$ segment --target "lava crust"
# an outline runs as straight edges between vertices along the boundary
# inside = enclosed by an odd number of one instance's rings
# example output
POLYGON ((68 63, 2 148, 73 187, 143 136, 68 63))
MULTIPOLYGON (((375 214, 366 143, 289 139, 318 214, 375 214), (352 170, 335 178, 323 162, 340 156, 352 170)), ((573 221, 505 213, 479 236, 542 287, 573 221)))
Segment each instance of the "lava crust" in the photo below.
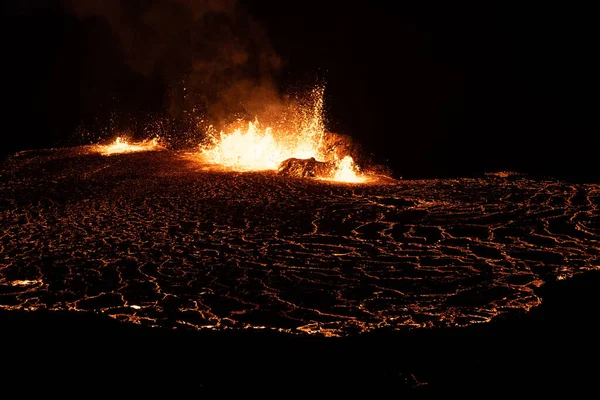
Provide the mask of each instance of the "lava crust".
POLYGON ((405 181, 354 185, 280 176, 276 172, 242 173, 224 171, 202 165, 179 152, 161 151, 102 156, 81 148, 19 153, 5 160, 0 169, 1 238, 0 243, 0 308, 30 310, 40 309, 88 311, 143 325, 197 329, 272 329, 288 333, 340 336, 386 328, 395 330, 422 327, 462 326, 491 320, 495 316, 517 309, 528 310, 541 302, 535 288, 550 280, 562 279, 600 267, 600 186, 531 180, 521 176, 490 175, 477 179, 405 181))

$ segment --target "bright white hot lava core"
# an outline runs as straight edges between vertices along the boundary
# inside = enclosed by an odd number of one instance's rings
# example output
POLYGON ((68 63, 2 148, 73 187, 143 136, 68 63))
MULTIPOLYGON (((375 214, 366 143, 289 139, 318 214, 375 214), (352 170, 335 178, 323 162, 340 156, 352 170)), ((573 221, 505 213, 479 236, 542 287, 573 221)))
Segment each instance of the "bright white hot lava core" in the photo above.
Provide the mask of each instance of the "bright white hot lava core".
POLYGON ((93 150, 104 155, 108 155, 122 153, 157 150, 164 147, 159 143, 159 139, 156 138, 139 142, 129 142, 128 139, 121 137, 117 137, 114 142, 104 145, 94 145, 93 150))
POLYGON ((206 161, 240 171, 277 170, 282 161, 292 158, 307 159, 314 157, 316 161, 330 162, 335 165, 330 176, 319 178, 342 182, 365 182, 369 179, 362 173, 350 155, 340 156, 335 146, 326 146, 325 141, 325 128, 323 120, 323 88, 313 90, 310 104, 296 105, 282 118, 271 126, 263 126, 257 119, 252 122, 238 124, 225 131, 214 132, 209 143, 200 146, 200 152, 206 161))

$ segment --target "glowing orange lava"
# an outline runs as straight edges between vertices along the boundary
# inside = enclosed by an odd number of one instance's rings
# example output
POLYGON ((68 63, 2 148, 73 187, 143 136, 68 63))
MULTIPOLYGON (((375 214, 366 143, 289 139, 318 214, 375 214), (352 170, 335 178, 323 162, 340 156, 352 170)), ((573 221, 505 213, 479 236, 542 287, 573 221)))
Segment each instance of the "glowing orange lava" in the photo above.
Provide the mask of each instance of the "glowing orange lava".
POLYGON ((331 176, 319 177, 323 179, 342 182, 366 182, 369 178, 361 173, 351 156, 347 155, 340 157, 337 153, 335 147, 326 147, 324 143, 325 133, 325 128, 323 120, 323 89, 314 89, 313 94, 313 102, 308 106, 297 105, 292 117, 286 116, 274 126, 262 126, 257 119, 244 125, 233 128, 227 132, 222 131, 213 134, 211 143, 201 146, 200 153, 207 162, 227 167, 239 171, 277 170, 282 161, 292 158, 307 159, 313 157, 319 161, 333 162, 336 167, 332 169, 331 176))
POLYGON ((104 155, 143 151, 149 151, 161 149, 164 147, 159 143, 159 138, 155 138, 139 142, 130 142, 125 138, 121 137, 117 137, 115 141, 106 145, 94 145, 93 150, 104 155))
POLYGON ((340 160, 335 171, 333 172, 333 176, 331 180, 342 182, 359 183, 366 182, 368 178, 360 172, 359 168, 354 162, 351 156, 346 156, 340 160))

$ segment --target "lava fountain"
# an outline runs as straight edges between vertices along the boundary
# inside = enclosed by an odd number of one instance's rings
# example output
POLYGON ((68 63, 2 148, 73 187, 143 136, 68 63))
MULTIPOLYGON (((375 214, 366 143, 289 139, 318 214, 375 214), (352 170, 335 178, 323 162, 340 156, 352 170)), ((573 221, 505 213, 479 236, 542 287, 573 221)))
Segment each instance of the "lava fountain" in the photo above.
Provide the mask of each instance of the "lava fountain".
POLYGON ((117 137, 114 142, 104 145, 97 144, 93 146, 92 150, 100 153, 104 155, 109 155, 123 153, 158 150, 164 148, 160 143, 158 138, 154 138, 149 140, 145 140, 140 142, 130 142, 127 138, 121 137, 117 137))
POLYGON ((350 155, 340 153, 334 144, 328 146, 323 114, 323 88, 313 89, 310 104, 295 104, 288 112, 272 125, 264 126, 256 119, 248 123, 240 122, 223 131, 210 133, 209 142, 200 146, 200 153, 205 161, 239 171, 258 171, 279 169, 283 162, 290 159, 309 160, 325 163, 331 166, 326 173, 314 177, 326 180, 357 183, 369 181, 368 177, 363 174, 350 155))

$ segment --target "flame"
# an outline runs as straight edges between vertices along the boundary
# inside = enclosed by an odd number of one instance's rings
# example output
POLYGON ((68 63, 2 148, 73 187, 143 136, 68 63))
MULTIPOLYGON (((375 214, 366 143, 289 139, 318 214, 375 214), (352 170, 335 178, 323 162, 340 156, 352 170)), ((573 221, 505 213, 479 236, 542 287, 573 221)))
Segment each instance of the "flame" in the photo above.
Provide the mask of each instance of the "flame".
POLYGON ((277 170, 282 161, 292 158, 307 159, 313 157, 317 160, 333 162, 336 166, 333 170, 330 177, 321 177, 321 179, 343 182, 364 183, 369 179, 361 173, 351 156, 347 155, 340 159, 334 148, 325 148, 324 144, 325 130, 323 119, 323 89, 314 89, 313 94, 314 100, 310 107, 296 105, 291 117, 286 115, 273 126, 267 126, 263 127, 257 119, 244 125, 231 128, 228 132, 221 131, 217 134, 212 134, 212 141, 208 144, 200 146, 200 153, 207 162, 227 167, 239 171, 252 171, 277 170))
POLYGON ((146 140, 141 142, 130 142, 125 138, 121 137, 117 137, 113 143, 106 145, 94 145, 93 150, 100 153, 104 155, 109 155, 113 154, 133 152, 144 151, 150 151, 160 149, 164 147, 159 143, 159 138, 154 138, 150 140, 146 140))

